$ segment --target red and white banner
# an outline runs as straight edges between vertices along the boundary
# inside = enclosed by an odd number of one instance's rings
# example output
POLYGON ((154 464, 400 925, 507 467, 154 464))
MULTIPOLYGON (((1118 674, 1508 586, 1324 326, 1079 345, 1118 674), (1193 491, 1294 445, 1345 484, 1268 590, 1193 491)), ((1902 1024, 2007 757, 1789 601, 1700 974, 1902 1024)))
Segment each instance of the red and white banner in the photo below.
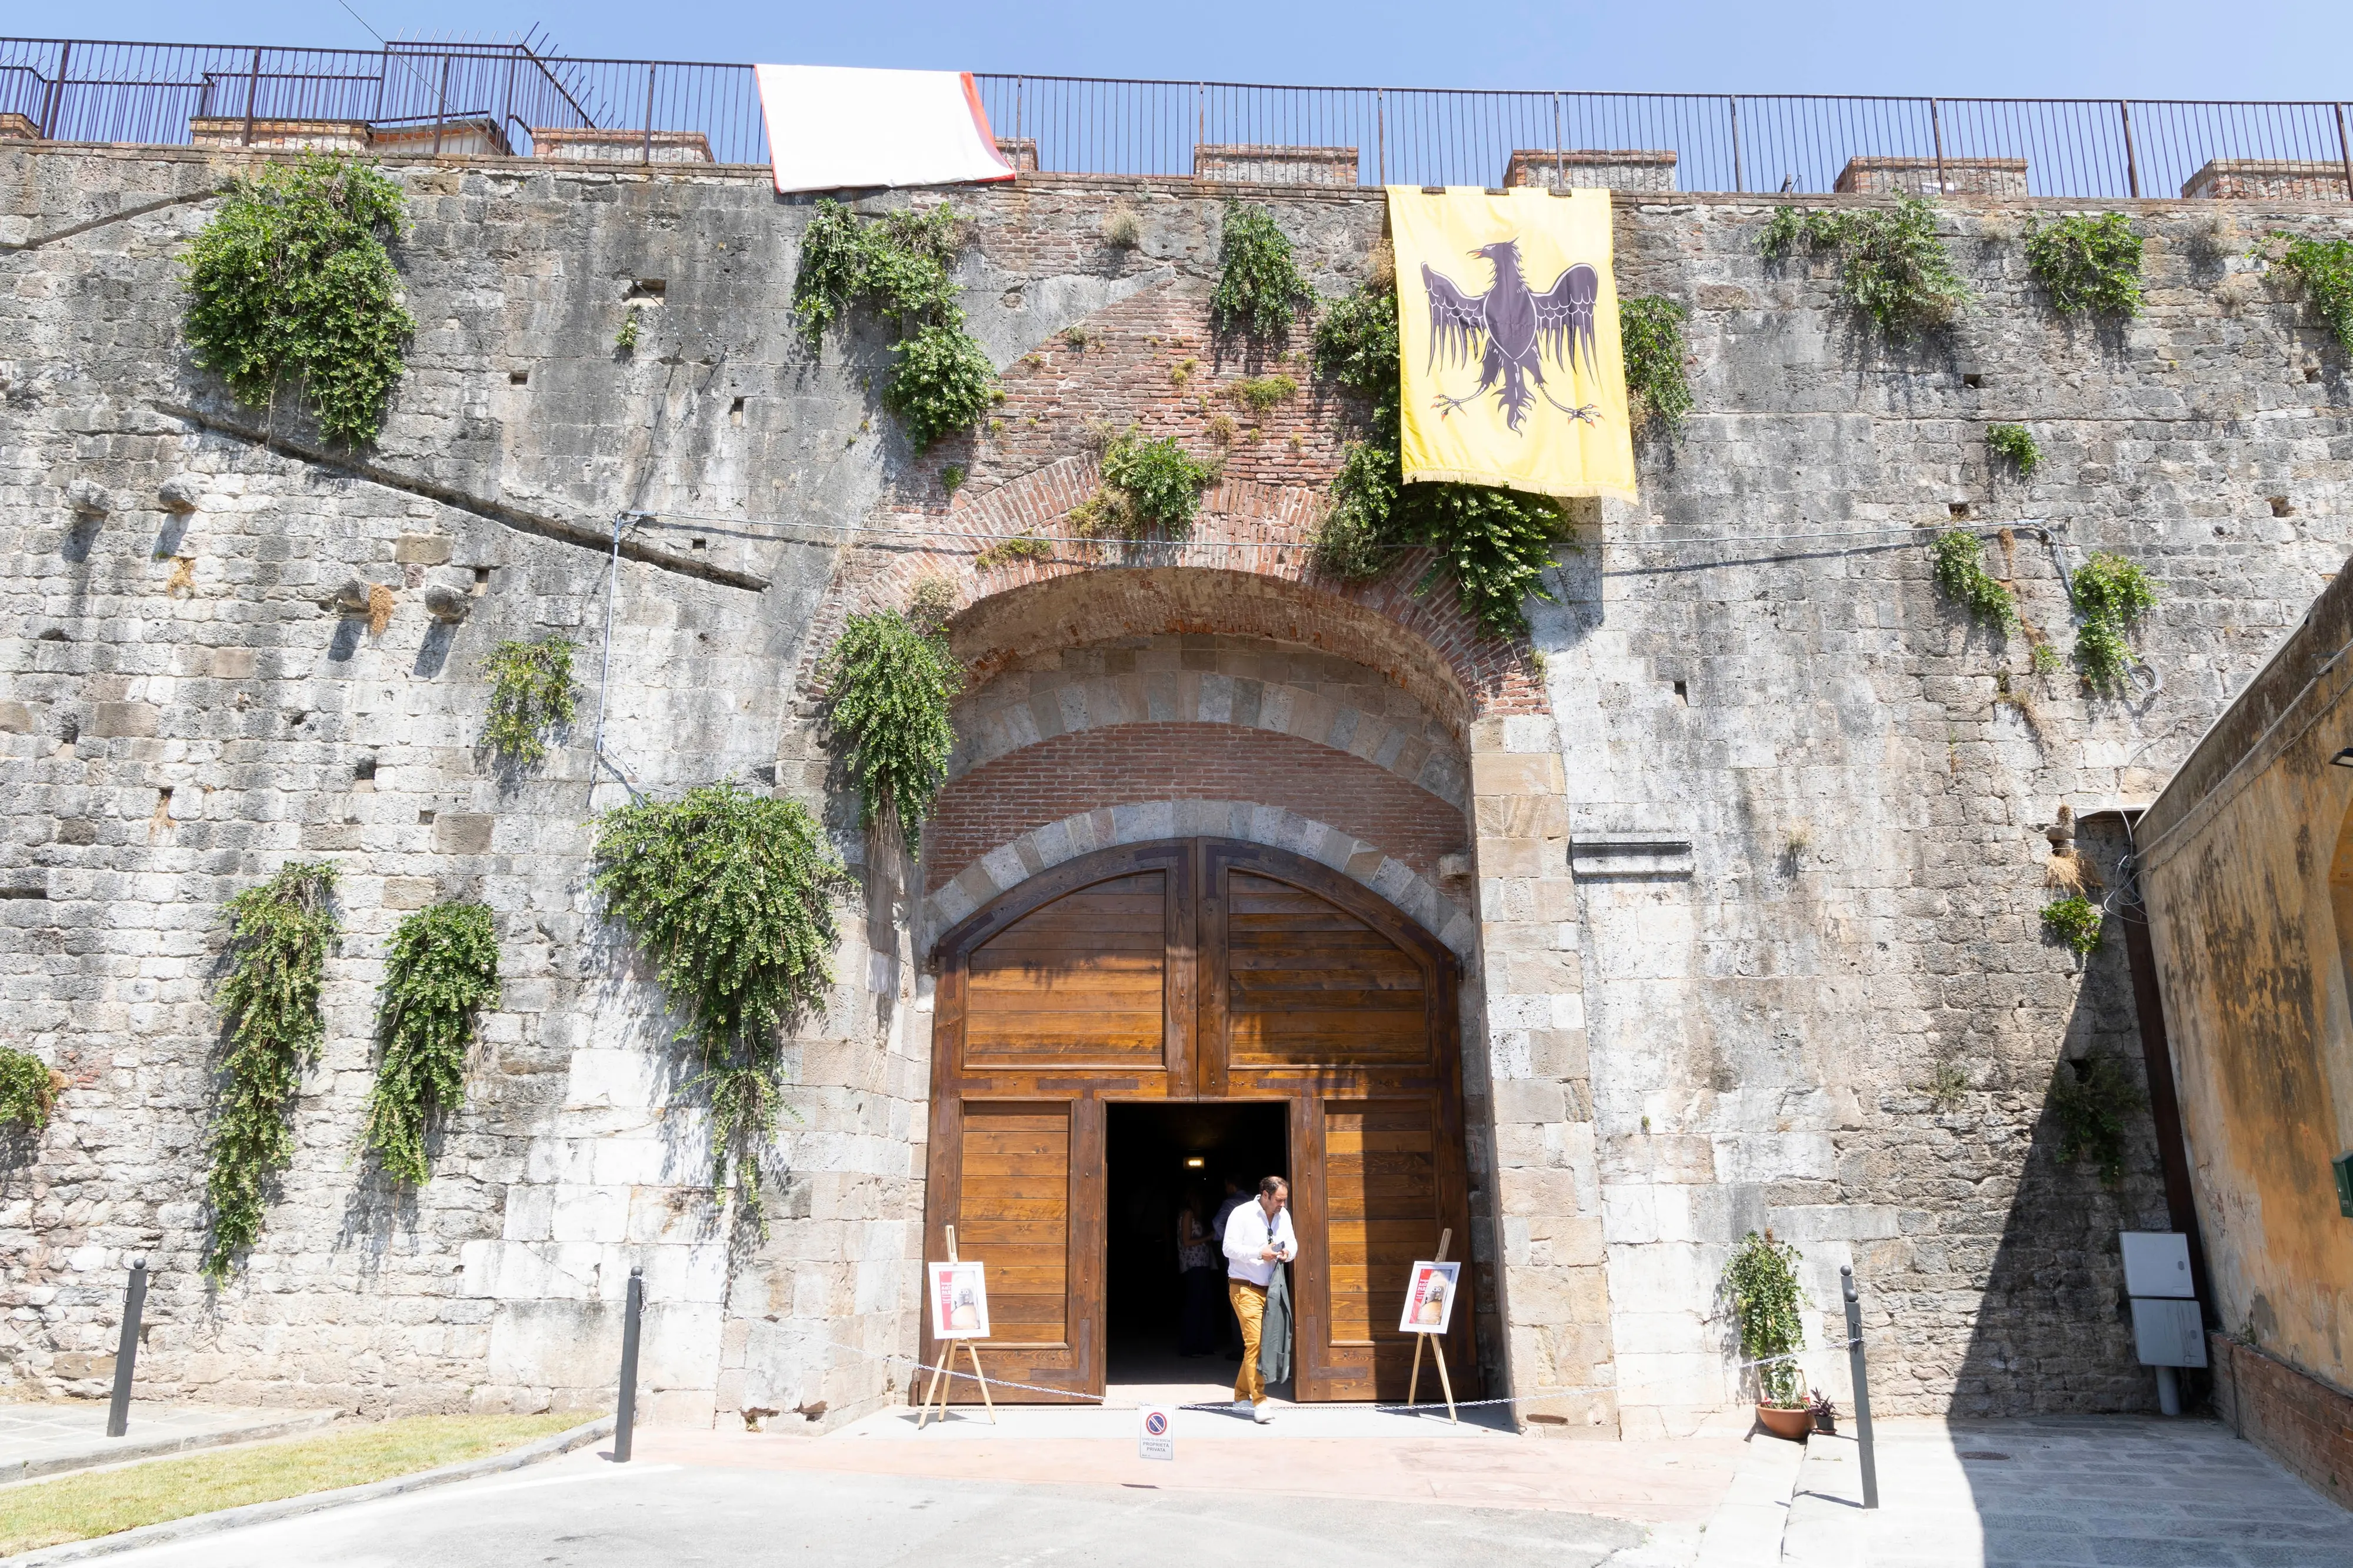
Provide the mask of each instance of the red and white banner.
POLYGON ((1011 180, 1015 171, 999 152, 971 73, 794 66, 759 65, 755 67, 776 190, 785 194, 868 187, 892 187, 1011 180))

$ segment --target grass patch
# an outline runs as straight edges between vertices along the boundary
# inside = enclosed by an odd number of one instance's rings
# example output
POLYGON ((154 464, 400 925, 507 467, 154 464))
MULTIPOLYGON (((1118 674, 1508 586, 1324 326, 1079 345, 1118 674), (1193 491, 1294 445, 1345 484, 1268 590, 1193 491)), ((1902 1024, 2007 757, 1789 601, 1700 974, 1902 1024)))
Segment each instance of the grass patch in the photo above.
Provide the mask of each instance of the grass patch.
POLYGON ((159 1460, 0 1489, 0 1556, 200 1514, 378 1481, 508 1451, 596 1418, 597 1412, 574 1411, 530 1415, 458 1415, 409 1417, 248 1447, 159 1460))

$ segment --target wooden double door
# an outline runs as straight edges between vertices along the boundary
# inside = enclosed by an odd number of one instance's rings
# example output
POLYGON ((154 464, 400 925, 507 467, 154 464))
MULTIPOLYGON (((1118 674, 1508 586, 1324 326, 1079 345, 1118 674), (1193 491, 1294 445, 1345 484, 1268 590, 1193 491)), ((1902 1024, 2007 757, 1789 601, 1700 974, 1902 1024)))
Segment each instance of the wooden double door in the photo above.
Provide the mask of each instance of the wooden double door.
MULTIPOLYGON (((1036 877, 954 928, 939 944, 925 1256, 944 1258, 944 1226, 956 1226, 961 1258, 987 1263, 989 1375, 1077 1395, 1101 1394, 1106 1383, 1106 1105, 1132 1101, 1276 1102, 1285 1108, 1293 1214, 1302 1256, 1293 1269, 1295 1394, 1303 1400, 1395 1399, 1405 1394, 1412 1342, 1397 1331, 1409 1266, 1451 1228, 1455 1258, 1469 1255, 1455 957, 1419 925, 1358 884, 1314 862, 1267 847, 1207 837, 1124 847, 1080 858, 1036 877)), ((1476 1379, 1471 1273, 1466 1268, 1448 1342, 1459 1393, 1476 1379)))

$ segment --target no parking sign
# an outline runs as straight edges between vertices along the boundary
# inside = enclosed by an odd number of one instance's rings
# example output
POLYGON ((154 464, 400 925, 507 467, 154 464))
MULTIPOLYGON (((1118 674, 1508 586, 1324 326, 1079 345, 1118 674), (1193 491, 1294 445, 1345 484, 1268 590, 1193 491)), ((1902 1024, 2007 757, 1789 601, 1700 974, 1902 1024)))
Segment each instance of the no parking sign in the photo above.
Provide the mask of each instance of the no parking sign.
POLYGON ((1174 1461, 1173 1414, 1168 1407, 1147 1405, 1141 1408, 1139 1426, 1139 1457, 1144 1459, 1174 1461))

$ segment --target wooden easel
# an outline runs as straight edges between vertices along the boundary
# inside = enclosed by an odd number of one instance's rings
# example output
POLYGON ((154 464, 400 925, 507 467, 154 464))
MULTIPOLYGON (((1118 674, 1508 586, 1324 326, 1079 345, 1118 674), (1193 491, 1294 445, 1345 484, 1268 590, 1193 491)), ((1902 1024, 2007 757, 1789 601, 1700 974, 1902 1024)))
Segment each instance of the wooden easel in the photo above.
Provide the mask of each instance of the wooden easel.
MULTIPOLYGON (((991 1424, 996 1424, 993 1404, 974 1342, 969 1339, 945 1342, 945 1351, 940 1363, 934 1369, 918 1422, 918 1430, 934 1415, 934 1403, 937 1399, 936 1415, 944 1422, 946 1412, 946 1374, 953 1363, 954 1351, 960 1342, 969 1357, 991 1424)), ((959 1262, 955 1226, 944 1226, 948 1262, 959 1262)))
MULTIPOLYGON (((1409 1390, 1408 1405, 1415 1405, 1424 1342, 1436 1342, 1431 1349, 1449 1412, 1450 1423, 1460 1425, 1443 1352, 1442 1335, 1416 1332, 1414 1336, 1417 1347, 1409 1390)), ((1444 1263, 1451 1240, 1451 1232, 1449 1228, 1443 1231, 1433 1261, 1444 1263)))

